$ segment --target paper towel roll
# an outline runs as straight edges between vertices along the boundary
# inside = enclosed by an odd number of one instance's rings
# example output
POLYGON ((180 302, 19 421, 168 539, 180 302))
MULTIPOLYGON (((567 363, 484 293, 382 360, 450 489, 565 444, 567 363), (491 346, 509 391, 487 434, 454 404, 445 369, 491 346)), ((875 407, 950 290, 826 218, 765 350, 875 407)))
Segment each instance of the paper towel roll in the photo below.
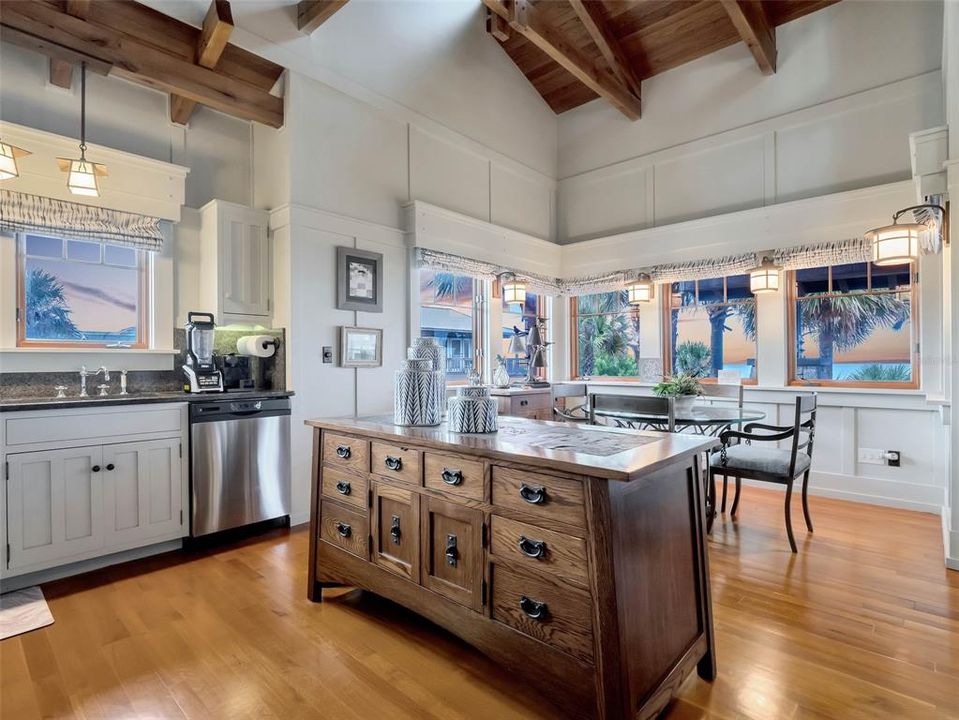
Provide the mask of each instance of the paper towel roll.
POLYGON ((270 335, 253 335, 249 336, 242 336, 237 341, 237 353, 244 356, 268 358, 274 355, 277 342, 276 338, 270 335))

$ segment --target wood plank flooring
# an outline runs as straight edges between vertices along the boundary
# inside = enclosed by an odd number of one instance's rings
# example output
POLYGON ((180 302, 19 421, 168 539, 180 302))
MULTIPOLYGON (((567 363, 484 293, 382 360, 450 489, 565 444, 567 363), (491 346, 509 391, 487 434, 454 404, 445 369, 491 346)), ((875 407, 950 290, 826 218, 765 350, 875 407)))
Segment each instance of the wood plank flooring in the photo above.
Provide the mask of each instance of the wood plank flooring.
MULTIPOLYGON (((305 599, 307 555, 306 531, 281 531, 213 551, 166 555, 46 585, 44 590, 56 619, 55 625, 0 643, 0 716, 5 720, 36 718, 219 718, 456 719, 558 718, 557 711, 524 694, 529 679, 510 677, 460 641, 384 600, 354 590, 327 592, 334 600, 316 606, 305 599)), ((934 516, 812 497, 814 536, 797 529, 798 555, 790 554, 782 522, 782 493, 744 487, 739 520, 718 519, 710 541, 719 677, 712 685, 692 676, 665 715, 670 718, 755 718, 764 720, 812 718, 959 718, 959 574, 943 569, 940 521, 934 516)))

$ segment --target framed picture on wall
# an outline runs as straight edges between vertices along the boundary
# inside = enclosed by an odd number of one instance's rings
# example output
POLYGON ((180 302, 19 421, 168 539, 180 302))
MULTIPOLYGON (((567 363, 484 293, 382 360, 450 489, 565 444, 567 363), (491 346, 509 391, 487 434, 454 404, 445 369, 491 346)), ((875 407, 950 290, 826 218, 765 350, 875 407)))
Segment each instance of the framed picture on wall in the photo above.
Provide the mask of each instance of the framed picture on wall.
POLYGON ((382 349, 383 329, 342 326, 340 334, 340 367, 377 367, 382 366, 382 349))
POLYGON ((337 250, 337 309, 370 312, 382 312, 383 268, 383 254, 339 246, 337 250))

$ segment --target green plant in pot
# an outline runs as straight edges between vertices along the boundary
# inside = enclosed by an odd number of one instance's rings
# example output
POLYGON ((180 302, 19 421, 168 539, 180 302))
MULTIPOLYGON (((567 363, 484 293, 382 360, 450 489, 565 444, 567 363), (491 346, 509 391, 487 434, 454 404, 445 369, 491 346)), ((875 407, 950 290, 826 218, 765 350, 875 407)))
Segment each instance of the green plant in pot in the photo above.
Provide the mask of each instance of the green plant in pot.
POLYGON ((674 406, 677 413, 684 413, 690 411, 697 397, 702 396, 702 388, 697 378, 691 374, 679 373, 668 377, 653 387, 653 391, 657 396, 674 398, 674 406))

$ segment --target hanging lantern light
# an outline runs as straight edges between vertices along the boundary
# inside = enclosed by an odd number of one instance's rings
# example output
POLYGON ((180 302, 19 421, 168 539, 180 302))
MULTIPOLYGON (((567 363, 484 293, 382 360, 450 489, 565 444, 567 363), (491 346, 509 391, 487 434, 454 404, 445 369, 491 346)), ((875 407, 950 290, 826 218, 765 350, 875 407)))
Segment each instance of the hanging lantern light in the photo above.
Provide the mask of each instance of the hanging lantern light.
POLYGON ((81 102, 80 159, 57 158, 60 170, 68 173, 67 186, 71 193, 77 195, 100 197, 99 178, 107 175, 106 166, 88 161, 85 157, 85 85, 86 63, 81 63, 81 102))
POLYGON ((750 291, 755 294, 778 292, 780 288, 780 272, 782 268, 774 264, 773 260, 768 257, 763 257, 761 264, 757 267, 749 271, 750 281, 750 291))
POLYGON ((501 276, 504 303, 510 304, 524 304, 526 299, 526 283, 516 278, 514 274, 510 273, 506 273, 501 276))
POLYGON ((7 180, 19 177, 19 171, 16 159, 33 154, 23 149, 0 141, 0 180, 7 180))
POLYGON ((930 229, 926 224, 914 223, 898 223, 898 219, 907 212, 924 208, 937 209, 944 215, 945 210, 942 206, 933 204, 923 204, 903 209, 893 215, 893 224, 868 231, 865 235, 866 239, 871 242, 873 251, 873 261, 877 266, 900 265, 913 262, 919 258, 920 234, 930 229))
POLYGON ((649 274, 643 273, 637 277, 637 279, 627 285, 627 302, 631 305, 637 305, 651 302, 654 296, 654 285, 649 274))

